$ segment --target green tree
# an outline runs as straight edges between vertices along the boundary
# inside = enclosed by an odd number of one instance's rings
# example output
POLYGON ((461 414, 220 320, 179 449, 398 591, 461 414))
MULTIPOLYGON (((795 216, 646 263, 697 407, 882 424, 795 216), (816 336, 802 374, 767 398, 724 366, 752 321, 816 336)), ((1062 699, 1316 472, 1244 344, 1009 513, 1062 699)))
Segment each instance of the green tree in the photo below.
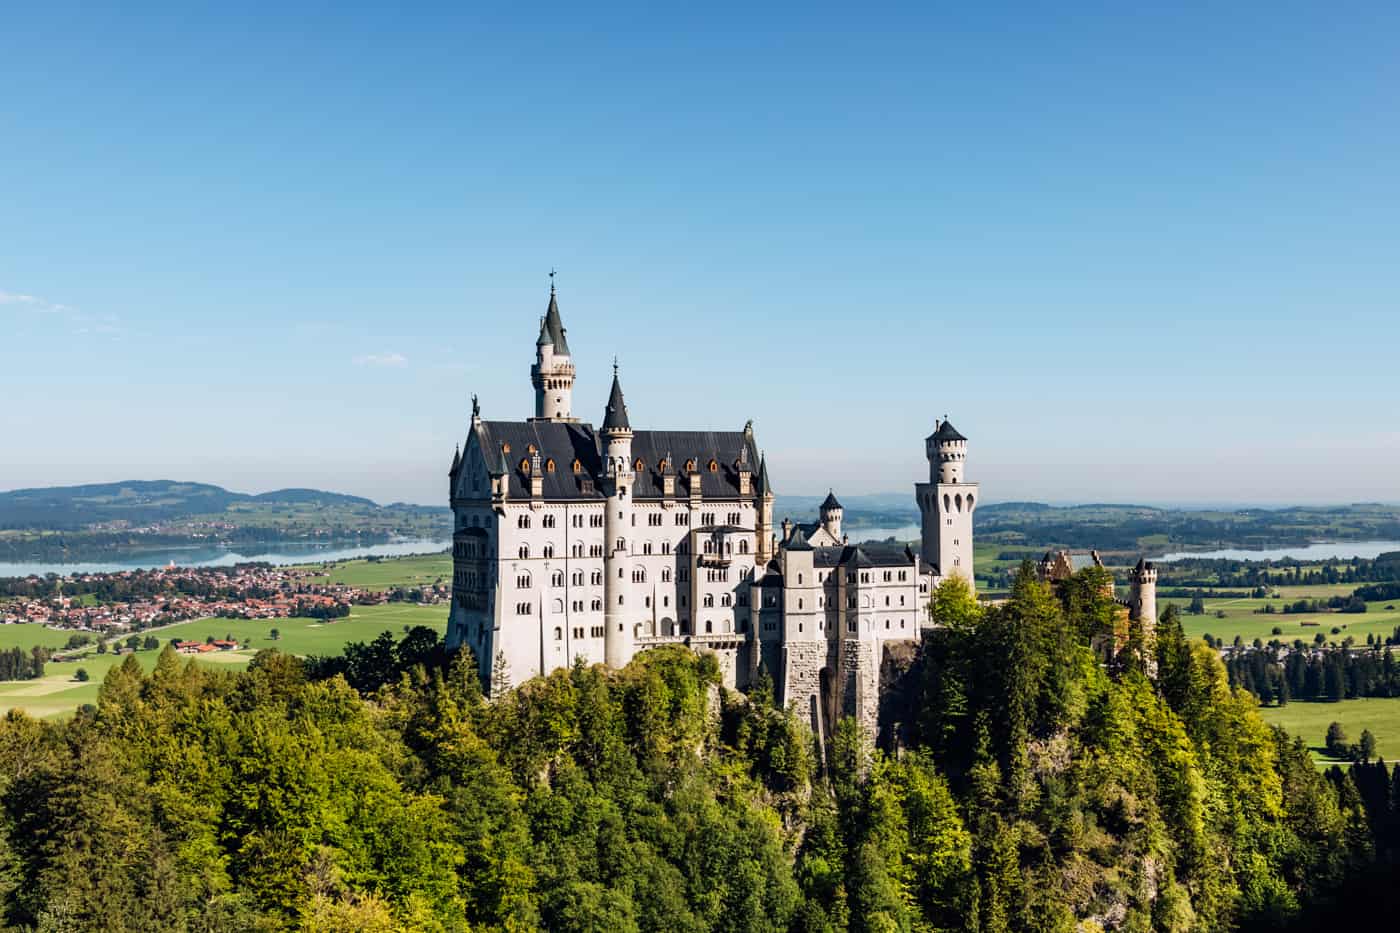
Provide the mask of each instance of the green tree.
POLYGON ((1335 758, 1341 758, 1346 756, 1348 749, 1348 740, 1343 727, 1339 722, 1333 721, 1328 726, 1325 739, 1325 747, 1329 755, 1335 758))

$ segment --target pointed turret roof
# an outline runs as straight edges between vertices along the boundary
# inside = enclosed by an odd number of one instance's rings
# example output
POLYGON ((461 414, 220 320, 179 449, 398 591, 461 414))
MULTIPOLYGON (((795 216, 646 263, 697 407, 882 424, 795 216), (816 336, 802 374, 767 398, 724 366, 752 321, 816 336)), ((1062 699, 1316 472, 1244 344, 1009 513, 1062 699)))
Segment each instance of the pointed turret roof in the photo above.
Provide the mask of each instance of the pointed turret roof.
POLYGON ((615 364, 612 385, 603 421, 601 426, 602 430, 630 430, 630 425, 617 371, 615 364))
POLYGON ((766 463, 766 455, 761 455, 756 484, 757 495, 764 496, 772 495, 773 491, 769 478, 766 463))
POLYGON ((566 339, 566 330, 563 326, 558 307, 554 286, 551 285, 550 299, 547 311, 542 323, 540 337, 536 345, 543 345, 547 336, 549 341, 553 344, 554 352, 559 355, 571 355, 566 339))
POLYGON ((449 476, 455 477, 460 469, 461 463, 460 445, 456 447, 454 447, 454 455, 451 467, 449 471, 449 476))
POLYGON ((506 460, 504 450, 502 449, 498 451, 498 464, 494 473, 497 475, 506 475, 510 473, 510 468, 506 460))
POLYGON ((938 426, 936 431, 931 435, 931 439, 942 442, 961 441, 966 441, 967 439, 951 425, 951 422, 945 419, 938 426))
POLYGON ((833 491, 830 489, 828 495, 820 506, 821 511, 826 511, 834 509, 842 509, 841 505, 834 495, 833 491))
POLYGON ((795 525, 786 545, 786 549, 790 551, 811 551, 813 549, 802 530, 801 525, 795 525))

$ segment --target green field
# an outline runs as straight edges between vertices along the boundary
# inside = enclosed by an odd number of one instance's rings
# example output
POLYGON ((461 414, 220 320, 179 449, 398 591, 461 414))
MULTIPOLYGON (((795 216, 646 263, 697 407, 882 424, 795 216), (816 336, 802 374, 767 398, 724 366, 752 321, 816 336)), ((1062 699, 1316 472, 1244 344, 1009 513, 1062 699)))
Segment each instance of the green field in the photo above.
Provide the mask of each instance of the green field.
POLYGON ((37 623, 0 625, 0 649, 19 647, 26 650, 37 645, 55 649, 62 649, 74 632, 65 630, 52 629, 37 623))
MULTIPOLYGON (((1182 615, 1183 627, 1189 637, 1199 637, 1208 633, 1229 643, 1239 634, 1247 644, 1260 637, 1265 643, 1275 637, 1289 643, 1298 638, 1311 643, 1319 632, 1330 642, 1339 642, 1350 634, 1358 644, 1365 645, 1368 633, 1383 637, 1392 635, 1400 620, 1400 600, 1368 602, 1368 611, 1363 614, 1330 613, 1284 614, 1280 611, 1285 603, 1301 598, 1324 599, 1333 595, 1345 595, 1355 590, 1355 586, 1317 586, 1313 587, 1287 587, 1284 599, 1204 599, 1206 613, 1200 616, 1182 615), (1275 614, 1256 614, 1253 610, 1271 603, 1275 608, 1275 614), (1271 634, 1274 627, 1282 628, 1282 635, 1271 634), (1331 632, 1333 626, 1342 629, 1338 635, 1331 632), (1216 611, 1224 611, 1225 618, 1217 618, 1216 611)), ((1169 603, 1176 603, 1184 611, 1190 600, 1180 598, 1159 599, 1159 607, 1164 608, 1169 603)))
POLYGON ((1263 707, 1258 711, 1269 724, 1283 727, 1291 734, 1303 738, 1311 748, 1320 765, 1347 764, 1328 758, 1324 749, 1325 736, 1329 724, 1335 721, 1343 726, 1349 742, 1357 743, 1363 729, 1370 729, 1377 741, 1377 754, 1391 762, 1400 757, 1400 698, 1364 698, 1334 702, 1291 703, 1282 707, 1263 707))
POLYGON ((449 554, 441 554, 382 559, 377 561, 356 560, 325 564, 306 565, 300 569, 316 570, 323 582, 375 590, 382 590, 400 586, 417 586, 451 582, 453 560, 449 554))
MULTIPOLYGON (((243 670, 258 650, 271 647, 297 655, 337 655, 347 642, 368 642, 385 630, 400 636, 406 626, 425 625, 444 633, 446 627, 447 605, 425 606, 396 603, 378 606, 356 607, 349 617, 328 623, 307 619, 246 620, 210 618, 185 622, 152 631, 164 644, 173 639, 203 641, 210 636, 220 639, 231 633, 245 648, 236 651, 211 653, 198 656, 198 662, 226 669, 243 670), (278 628, 282 638, 274 642, 269 635, 272 628, 278 628)), ((124 659, 114 654, 89 653, 77 661, 48 663, 45 678, 28 681, 0 682, 0 713, 16 707, 38 717, 66 715, 82 704, 95 702, 102 679, 113 665, 124 659), (77 682, 74 674, 81 667, 91 676, 87 683, 77 682)), ((11 639, 0 647, 33 645, 44 633, 60 636, 57 645, 61 645, 70 633, 44 629, 40 626, 0 626, 0 632, 11 639), (13 629, 29 630, 32 639, 21 643, 13 629)), ((135 655, 148 671, 154 664, 158 651, 142 651, 135 655)))

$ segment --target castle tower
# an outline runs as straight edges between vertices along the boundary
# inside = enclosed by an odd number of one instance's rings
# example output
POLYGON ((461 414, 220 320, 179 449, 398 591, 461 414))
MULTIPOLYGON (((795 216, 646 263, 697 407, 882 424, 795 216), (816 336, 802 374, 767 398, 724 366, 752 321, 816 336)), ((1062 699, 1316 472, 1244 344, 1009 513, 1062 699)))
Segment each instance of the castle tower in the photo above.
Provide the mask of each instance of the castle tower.
POLYGON ((1150 673, 1155 673, 1155 627, 1157 619, 1156 589, 1158 573, 1154 564, 1141 558, 1131 574, 1128 605, 1130 622, 1137 622, 1142 634, 1143 648, 1150 673))
POLYGON ((842 529, 843 509, 840 503, 834 496, 834 492, 830 490, 820 507, 820 522, 827 532, 839 543, 842 539, 842 529))
POLYGON ((531 421, 575 421, 571 414, 571 397, 575 372, 558 308, 554 287, 551 283, 550 299, 546 315, 542 319, 536 346, 537 358, 531 369, 531 380, 535 390, 535 414, 531 421))
POLYGON ((761 455, 759 468, 755 484, 756 524, 755 532, 756 542, 756 561, 759 567, 765 566, 774 556, 773 512, 775 495, 769 477, 766 465, 766 455, 761 455))
POLYGON ((795 708, 797 715, 807 722, 817 735, 821 735, 825 726, 821 712, 821 671, 827 666, 827 637, 821 626, 825 613, 818 605, 822 589, 815 571, 813 549, 799 528, 780 550, 782 585, 782 626, 781 665, 778 681, 780 703, 795 708))
POLYGON ((946 418, 936 423, 936 431, 926 439, 926 454, 930 467, 930 482, 916 485, 916 494, 922 517, 921 557, 924 562, 936 568, 942 577, 960 574, 975 587, 973 568, 973 513, 978 493, 977 483, 966 483, 964 475, 967 439, 955 429, 946 418))
POLYGON ((605 603, 604 653, 607 666, 620 669, 631 660, 634 644, 628 614, 633 613, 630 569, 627 565, 629 549, 632 510, 631 503, 635 476, 631 454, 633 436, 615 364, 614 377, 600 433, 605 444, 607 508, 605 519, 606 536, 604 581, 605 603))

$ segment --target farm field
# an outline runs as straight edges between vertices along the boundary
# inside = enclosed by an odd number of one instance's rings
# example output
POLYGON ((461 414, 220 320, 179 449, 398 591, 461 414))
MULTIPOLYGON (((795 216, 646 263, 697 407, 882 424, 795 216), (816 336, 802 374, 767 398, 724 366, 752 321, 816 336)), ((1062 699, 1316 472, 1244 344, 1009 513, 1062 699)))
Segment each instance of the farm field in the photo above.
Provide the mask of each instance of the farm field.
MULTIPOLYGON (((195 662, 237 671, 245 668, 257 651, 271 647, 300 656, 338 654, 347 642, 368 642, 385 630, 399 636, 407 626, 426 625, 441 633, 446 629, 447 606, 421 606, 395 603, 378 606, 355 607, 350 616, 327 624, 313 619, 243 620, 214 618, 188 621, 152 631, 164 644, 174 639, 196 641, 233 635, 245 648, 229 652, 213 652, 199 656, 195 662), (273 642, 268 632, 277 627, 282 637, 273 642)), ((37 680, 0 682, 0 713, 19 708, 36 717, 65 716, 82 704, 95 702, 103 678, 113 665, 121 663, 125 658, 111 653, 102 655, 90 652, 77 661, 48 663, 46 677, 37 680), (75 679, 77 669, 86 669, 90 679, 85 684, 75 679)), ((147 671, 153 667, 159 652, 142 650, 134 655, 147 671)), ((1 631, 22 626, 3 626, 1 631)))
POLYGON ((384 590, 399 586, 418 586, 450 581, 452 576, 452 557, 446 553, 382 559, 377 561, 361 560, 344 561, 329 565, 305 564, 301 569, 322 571, 322 582, 378 590, 384 590))
POLYGON ((1342 724, 1349 742, 1357 743, 1363 729, 1370 729, 1377 741, 1377 754, 1390 762, 1400 759, 1400 698, 1362 698, 1330 703, 1326 702, 1292 703, 1282 707, 1261 707, 1259 712, 1268 724, 1284 727, 1290 734, 1303 738, 1311 749, 1319 765, 1346 764, 1327 757, 1324 747, 1325 736, 1329 724, 1334 721, 1342 724))
POLYGON ((0 625, 0 649, 18 647, 26 651, 36 645, 54 649, 62 649, 70 637, 75 633, 71 631, 52 629, 38 623, 13 624, 0 625))
MULTIPOLYGON (((1275 637, 1290 643, 1299 638, 1311 643, 1320 632, 1329 642, 1339 642, 1349 635, 1364 646, 1368 633, 1383 637, 1392 635, 1400 620, 1400 600, 1369 602, 1365 614, 1326 613, 1282 614, 1280 610, 1286 603, 1300 598, 1319 599, 1350 593, 1355 586, 1288 587, 1289 595, 1282 599, 1204 599, 1206 614, 1198 616, 1182 614, 1183 627, 1188 637, 1198 638, 1207 633, 1228 643, 1238 634, 1247 644, 1258 637, 1266 642, 1275 637), (1270 603, 1276 610, 1274 614, 1256 614, 1254 610, 1270 603), (1282 635, 1271 634, 1274 627, 1282 628, 1282 635), (1225 612, 1225 618, 1217 618, 1217 611, 1225 612), (1331 633, 1334 626, 1341 630, 1338 634, 1331 633)), ((1181 598, 1159 599, 1159 609, 1174 602, 1184 610, 1189 601, 1181 598)))

